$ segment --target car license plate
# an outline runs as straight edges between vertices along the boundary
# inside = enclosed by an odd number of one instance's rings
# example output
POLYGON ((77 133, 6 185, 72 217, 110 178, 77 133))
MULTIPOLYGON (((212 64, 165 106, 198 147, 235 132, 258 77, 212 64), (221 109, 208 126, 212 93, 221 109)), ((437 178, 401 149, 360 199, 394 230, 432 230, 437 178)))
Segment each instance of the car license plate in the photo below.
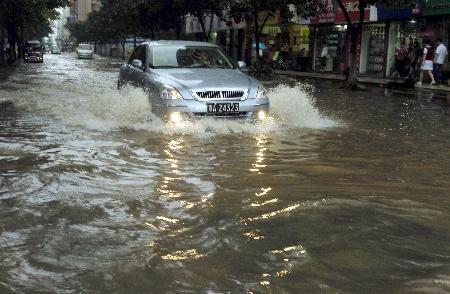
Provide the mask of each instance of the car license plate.
POLYGON ((208 103, 207 106, 207 112, 209 113, 216 114, 220 114, 235 113, 239 112, 239 103, 208 103))

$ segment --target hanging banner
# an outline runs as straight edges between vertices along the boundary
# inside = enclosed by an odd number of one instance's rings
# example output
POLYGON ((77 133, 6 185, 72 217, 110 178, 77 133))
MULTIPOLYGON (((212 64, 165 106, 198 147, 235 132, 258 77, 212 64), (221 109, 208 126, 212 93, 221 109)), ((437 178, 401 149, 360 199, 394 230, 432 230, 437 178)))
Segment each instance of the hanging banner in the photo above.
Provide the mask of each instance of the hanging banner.
MULTIPOLYGON (((347 11, 352 22, 358 22, 359 20, 360 15, 359 10, 359 0, 342 0, 343 4, 347 11)), ((344 24, 347 23, 344 13, 340 8, 339 5, 336 5, 336 9, 335 18, 336 23, 344 24)), ((365 9, 364 21, 369 21, 370 19, 370 6, 367 6, 365 9)))

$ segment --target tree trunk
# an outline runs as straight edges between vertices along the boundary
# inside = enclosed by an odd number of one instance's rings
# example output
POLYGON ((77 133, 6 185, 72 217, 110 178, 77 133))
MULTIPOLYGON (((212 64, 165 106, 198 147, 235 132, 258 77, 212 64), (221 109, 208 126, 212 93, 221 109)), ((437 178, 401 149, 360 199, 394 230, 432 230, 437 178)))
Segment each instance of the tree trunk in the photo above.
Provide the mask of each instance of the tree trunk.
POLYGON ((23 58, 24 54, 23 55, 24 38, 23 25, 20 25, 19 28, 19 33, 18 50, 18 58, 21 59, 23 58))
POLYGON ((346 8, 343 4, 343 0, 336 0, 339 6, 343 12, 348 26, 346 41, 348 40, 348 35, 350 35, 350 54, 348 60, 349 66, 348 70, 348 74, 346 82, 346 87, 352 89, 358 89, 358 79, 359 71, 356 62, 357 46, 357 42, 360 35, 361 35, 363 22, 365 17, 365 7, 367 6, 367 2, 364 0, 359 0, 359 20, 357 24, 353 24, 351 19, 346 8))
POLYGON ((7 27, 8 33, 8 40, 10 48, 9 51, 9 55, 8 62, 11 63, 15 62, 17 57, 16 52, 16 28, 14 24, 10 23, 7 27))
POLYGON ((357 43, 358 37, 360 33, 358 29, 358 26, 352 25, 350 27, 349 25, 350 35, 350 45, 351 43, 349 58, 348 57, 349 68, 349 72, 348 77, 346 83, 346 87, 352 89, 356 89, 358 86, 358 66, 357 68, 356 63, 357 43))
POLYGON ((203 40, 207 42, 208 41, 207 36, 206 29, 203 17, 199 16, 196 16, 199 22, 202 29, 203 37, 205 39, 203 40))
MULTIPOLYGON (((254 27, 255 31, 254 34, 255 40, 256 60, 256 68, 258 72, 260 72, 262 68, 259 52, 260 47, 259 49, 260 36, 259 31, 258 14, 257 10, 254 8, 253 14, 254 20, 254 27)), ((253 47, 252 43, 251 46, 252 47, 253 47)))
POLYGON ((122 55, 122 59, 125 60, 126 60, 126 40, 127 39, 123 40, 120 42, 123 49, 122 55))

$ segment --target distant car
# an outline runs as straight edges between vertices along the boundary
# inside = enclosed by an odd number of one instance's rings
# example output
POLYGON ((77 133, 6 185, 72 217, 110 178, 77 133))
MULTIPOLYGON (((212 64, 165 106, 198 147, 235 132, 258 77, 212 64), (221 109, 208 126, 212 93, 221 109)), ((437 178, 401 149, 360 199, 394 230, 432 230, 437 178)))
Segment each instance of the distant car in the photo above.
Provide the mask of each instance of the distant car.
POLYGON ((59 46, 55 45, 53 45, 51 49, 51 54, 61 54, 61 48, 59 46))
POLYGON ((32 62, 43 63, 43 55, 42 51, 43 49, 39 41, 29 41, 25 43, 24 54, 24 61, 25 63, 32 62))
POLYGON ((77 49, 77 54, 79 59, 91 59, 93 58, 93 54, 94 52, 91 45, 89 44, 79 44, 79 45, 77 49))
POLYGON ((144 43, 135 49, 128 62, 121 67, 118 80, 119 89, 125 84, 141 87, 148 93, 153 112, 164 119, 175 122, 185 119, 207 116, 230 118, 264 119, 269 112, 269 99, 263 86, 258 80, 243 73, 240 68, 245 66, 244 62, 234 63, 221 48, 213 44, 202 42, 180 41, 154 41, 152 42, 144 43))

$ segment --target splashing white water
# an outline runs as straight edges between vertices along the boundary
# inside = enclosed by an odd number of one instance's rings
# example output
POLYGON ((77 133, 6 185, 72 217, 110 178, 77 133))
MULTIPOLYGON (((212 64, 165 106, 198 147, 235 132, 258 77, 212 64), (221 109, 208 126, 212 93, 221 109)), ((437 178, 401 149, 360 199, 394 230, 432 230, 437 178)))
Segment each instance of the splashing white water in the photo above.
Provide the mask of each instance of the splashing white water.
POLYGON ((120 128, 127 128, 172 134, 189 134, 199 136, 210 136, 228 134, 250 133, 251 134, 278 133, 288 129, 298 128, 321 129, 340 126, 341 124, 332 119, 322 116, 316 108, 312 105, 310 96, 299 88, 291 88, 280 86, 270 91, 271 107, 271 116, 262 122, 253 122, 233 120, 225 120, 206 118, 174 124, 161 121, 151 113, 151 108, 146 94, 141 89, 130 88, 120 93, 114 89, 87 97, 72 106, 72 111, 78 116, 59 116, 70 124, 81 124, 90 129, 105 130, 120 128))
MULTIPOLYGON (((98 72, 83 68, 73 67, 71 72, 67 72, 67 61, 62 60, 60 65, 56 63, 51 65, 52 71, 43 73, 35 77, 38 87, 30 86, 29 82, 22 84, 18 81, 12 80, 8 84, 18 90, 13 104, 28 110, 39 111, 59 119, 68 125, 77 126, 82 126, 89 129, 104 131, 125 128, 170 134, 190 134, 200 137, 228 134, 272 134, 281 133, 287 130, 303 128, 312 129, 321 129, 341 126, 342 124, 330 118, 324 117, 312 103, 312 98, 308 91, 304 90, 305 85, 300 84, 295 87, 279 86, 269 91, 269 95, 271 104, 269 117, 264 122, 254 122, 205 118, 189 122, 183 122, 179 124, 165 123, 152 114, 147 95, 141 89, 129 88, 122 92, 116 91, 114 82, 117 78, 116 73, 98 72)), ((10 94, 5 90, 3 95, 0 88, 0 97, 10 94)))

